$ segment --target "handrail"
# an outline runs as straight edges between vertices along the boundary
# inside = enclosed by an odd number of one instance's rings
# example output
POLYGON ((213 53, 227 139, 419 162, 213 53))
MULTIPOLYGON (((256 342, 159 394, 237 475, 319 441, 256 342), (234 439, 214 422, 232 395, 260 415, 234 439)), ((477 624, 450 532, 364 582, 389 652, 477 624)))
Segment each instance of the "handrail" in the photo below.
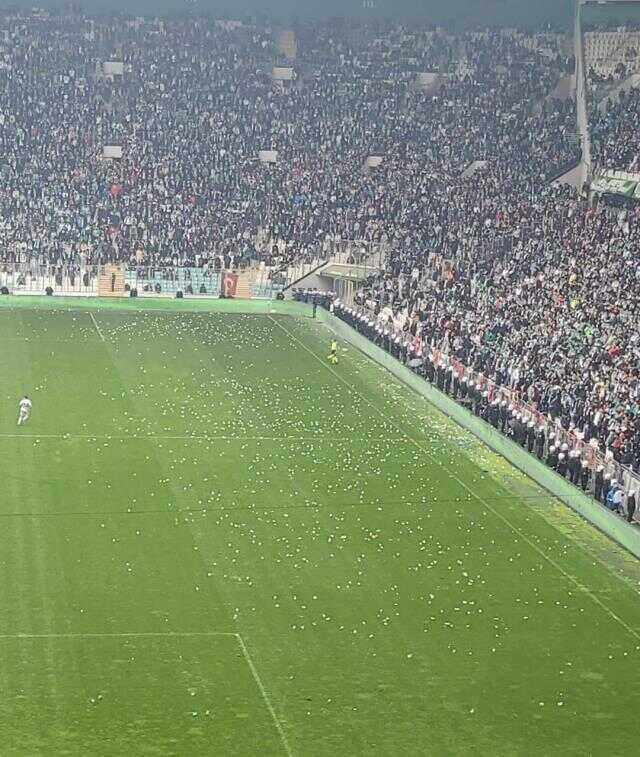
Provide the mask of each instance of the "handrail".
POLYGON ((585 171, 583 178, 583 183, 590 180, 592 168, 591 145, 588 118, 586 75, 584 60, 584 51, 581 16, 581 0, 576 0, 575 7, 574 30, 575 68, 576 90, 576 112, 577 124, 581 139, 582 154, 585 171))
POLYGON ((321 260, 318 264, 314 266, 285 285, 282 291, 285 292, 294 287, 301 281, 308 276, 313 274, 323 267, 328 264, 329 260, 326 258, 321 260))

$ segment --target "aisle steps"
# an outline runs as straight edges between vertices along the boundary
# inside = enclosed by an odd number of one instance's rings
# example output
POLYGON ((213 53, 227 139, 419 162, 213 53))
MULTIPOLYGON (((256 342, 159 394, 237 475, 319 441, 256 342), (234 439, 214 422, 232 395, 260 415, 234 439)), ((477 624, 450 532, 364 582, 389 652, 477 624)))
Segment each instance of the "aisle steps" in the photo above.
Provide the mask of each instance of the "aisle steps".
POLYGON ((123 297, 127 296, 125 289, 125 275, 123 266, 113 265, 106 265, 98 277, 98 296, 105 297, 123 297))

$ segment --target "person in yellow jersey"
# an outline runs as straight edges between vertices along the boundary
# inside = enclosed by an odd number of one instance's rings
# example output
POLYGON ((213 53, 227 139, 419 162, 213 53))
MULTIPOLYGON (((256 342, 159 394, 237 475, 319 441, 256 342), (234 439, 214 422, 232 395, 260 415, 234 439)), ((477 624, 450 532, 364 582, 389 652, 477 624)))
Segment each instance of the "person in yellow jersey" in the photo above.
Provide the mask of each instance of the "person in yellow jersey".
POLYGON ((329 362, 334 365, 338 363, 338 356, 337 352, 338 350, 338 346, 337 342, 334 338, 331 342, 330 353, 328 357, 329 362))

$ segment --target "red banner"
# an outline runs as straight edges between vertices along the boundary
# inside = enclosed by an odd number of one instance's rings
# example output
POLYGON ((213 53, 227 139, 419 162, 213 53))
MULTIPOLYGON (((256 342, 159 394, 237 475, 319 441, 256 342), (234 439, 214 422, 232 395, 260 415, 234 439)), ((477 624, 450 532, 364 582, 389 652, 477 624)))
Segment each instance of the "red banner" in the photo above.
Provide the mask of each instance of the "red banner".
POLYGON ((229 272, 224 272, 222 278, 222 293, 224 297, 235 297, 237 288, 238 278, 236 274, 229 272))

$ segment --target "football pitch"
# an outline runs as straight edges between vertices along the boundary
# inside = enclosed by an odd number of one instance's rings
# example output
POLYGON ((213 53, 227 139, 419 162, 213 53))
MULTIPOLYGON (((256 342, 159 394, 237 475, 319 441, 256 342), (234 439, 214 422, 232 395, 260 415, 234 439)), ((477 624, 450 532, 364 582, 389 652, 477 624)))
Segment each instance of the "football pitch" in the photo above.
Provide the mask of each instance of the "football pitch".
POLYGON ((640 728, 636 712, 640 683, 640 569, 636 561, 356 349, 342 344, 338 366, 328 365, 329 328, 284 306, 242 313, 243 303, 111 303, 5 298, 0 306, 0 482, 0 753, 4 755, 497 755, 637 755, 640 728), (28 424, 16 426, 18 400, 26 392, 34 403, 28 424))

